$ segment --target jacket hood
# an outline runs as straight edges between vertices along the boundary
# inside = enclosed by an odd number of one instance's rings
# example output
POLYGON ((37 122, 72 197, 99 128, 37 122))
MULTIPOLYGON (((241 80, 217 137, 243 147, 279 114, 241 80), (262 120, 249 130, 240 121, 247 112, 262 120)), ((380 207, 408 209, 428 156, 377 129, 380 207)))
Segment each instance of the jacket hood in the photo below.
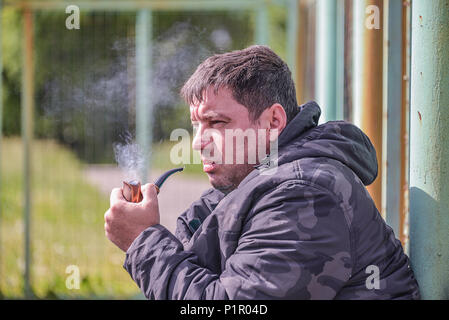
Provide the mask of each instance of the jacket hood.
POLYGON ((278 139, 278 165, 299 159, 309 157, 325 157, 340 161, 352 170, 366 186, 370 184, 377 178, 378 166, 376 154, 374 147, 369 139, 359 128, 352 124, 344 121, 330 121, 318 126, 318 121, 321 114, 321 110, 317 103, 312 101, 300 106, 300 111, 295 118, 291 120, 281 133, 278 139))

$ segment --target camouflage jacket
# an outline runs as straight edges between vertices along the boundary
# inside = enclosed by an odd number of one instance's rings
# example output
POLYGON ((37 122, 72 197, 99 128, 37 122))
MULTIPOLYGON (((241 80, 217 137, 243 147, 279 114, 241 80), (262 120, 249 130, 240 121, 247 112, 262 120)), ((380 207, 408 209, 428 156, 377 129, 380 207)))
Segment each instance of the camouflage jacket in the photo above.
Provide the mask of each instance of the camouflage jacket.
POLYGON ((373 182, 377 175, 376 153, 367 136, 355 126, 343 121, 330 122, 317 126, 321 110, 315 102, 302 105, 300 112, 281 133, 278 142, 279 150, 275 175, 264 174, 260 166, 246 177, 235 190, 226 195, 214 189, 208 190, 178 218, 175 236, 161 225, 152 226, 138 236, 127 251, 124 266, 147 298, 152 299, 420 299, 419 290, 407 257, 392 230, 383 220, 365 186, 373 182))

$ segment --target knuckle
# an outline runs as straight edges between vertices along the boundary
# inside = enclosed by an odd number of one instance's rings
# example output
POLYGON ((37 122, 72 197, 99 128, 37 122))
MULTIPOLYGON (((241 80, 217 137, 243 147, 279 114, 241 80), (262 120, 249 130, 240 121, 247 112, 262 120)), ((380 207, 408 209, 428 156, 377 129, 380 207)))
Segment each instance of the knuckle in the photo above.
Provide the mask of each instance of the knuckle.
POLYGON ((114 215, 118 213, 119 211, 120 213, 121 207, 120 205, 116 203, 117 204, 113 204, 110 208, 110 211, 111 215, 114 215))
POLYGON ((144 209, 147 210, 151 209, 153 206, 153 201, 149 199, 143 203, 142 204, 144 209))

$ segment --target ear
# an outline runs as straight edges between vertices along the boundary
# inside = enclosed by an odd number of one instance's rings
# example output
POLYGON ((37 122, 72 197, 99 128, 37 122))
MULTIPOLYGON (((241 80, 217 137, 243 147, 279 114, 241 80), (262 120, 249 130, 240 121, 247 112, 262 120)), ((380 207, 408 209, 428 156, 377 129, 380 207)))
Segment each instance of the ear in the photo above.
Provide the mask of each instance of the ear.
POLYGON ((287 116, 283 107, 279 103, 275 103, 270 107, 265 110, 260 117, 259 120, 262 127, 270 130, 269 139, 270 141, 274 141, 279 135, 286 126, 287 124, 287 116))

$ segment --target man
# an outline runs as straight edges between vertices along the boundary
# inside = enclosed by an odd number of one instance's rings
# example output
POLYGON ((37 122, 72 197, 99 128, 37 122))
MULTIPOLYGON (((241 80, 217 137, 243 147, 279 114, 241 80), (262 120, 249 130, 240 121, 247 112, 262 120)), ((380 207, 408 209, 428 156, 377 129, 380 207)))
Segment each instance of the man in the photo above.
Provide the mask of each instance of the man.
POLYGON ((112 191, 110 208, 105 215, 105 235, 127 254, 124 266, 148 299, 420 299, 418 286, 400 243, 381 217, 365 187, 374 181, 377 175, 376 153, 367 136, 356 127, 343 121, 331 122, 317 126, 321 110, 314 101, 297 108, 294 85, 288 66, 266 46, 253 46, 246 49, 213 56, 204 61, 180 91, 190 106, 191 121, 197 132, 192 146, 201 152, 204 169, 213 187, 178 218, 176 236, 160 225, 157 194, 153 184, 143 186, 143 200, 140 204, 126 203, 119 188, 112 191), (267 142, 256 147, 251 143, 246 143, 243 163, 223 161, 229 152, 236 152, 237 147, 226 145, 225 132, 236 129, 251 130, 267 142), (269 151, 268 144, 278 144, 277 153, 270 154, 267 161, 250 164, 250 152, 269 151))

